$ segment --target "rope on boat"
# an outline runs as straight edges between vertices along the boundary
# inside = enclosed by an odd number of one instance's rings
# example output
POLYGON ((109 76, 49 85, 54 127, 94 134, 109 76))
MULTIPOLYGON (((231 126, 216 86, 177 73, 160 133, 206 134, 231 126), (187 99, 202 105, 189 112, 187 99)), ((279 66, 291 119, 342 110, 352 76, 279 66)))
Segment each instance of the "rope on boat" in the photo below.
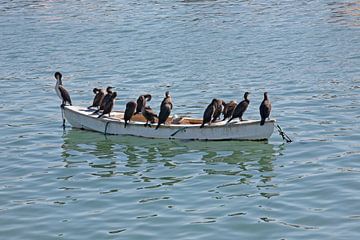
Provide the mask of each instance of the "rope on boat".
POLYGON ((290 138, 282 129, 277 123, 276 126, 278 130, 279 134, 282 138, 282 139, 286 141, 286 143, 291 143, 292 141, 290 138))
POLYGON ((187 129, 187 127, 183 127, 179 129, 175 131, 175 132, 170 135, 172 137, 173 137, 178 133, 187 129))
POLYGON ((64 106, 62 105, 60 106, 61 110, 62 117, 63 123, 63 127, 65 130, 65 123, 64 110, 64 106))
POLYGON ((107 129, 110 122, 109 120, 108 122, 106 122, 104 133, 105 137, 107 134, 107 129))

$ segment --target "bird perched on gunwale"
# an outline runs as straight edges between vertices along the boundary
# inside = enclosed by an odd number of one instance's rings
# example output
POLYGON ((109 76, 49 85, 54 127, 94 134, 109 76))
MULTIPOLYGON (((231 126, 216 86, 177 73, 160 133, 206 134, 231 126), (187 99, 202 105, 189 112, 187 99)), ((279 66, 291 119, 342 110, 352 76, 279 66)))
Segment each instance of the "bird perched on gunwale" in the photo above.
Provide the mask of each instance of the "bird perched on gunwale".
POLYGON ((113 108, 115 101, 116 96, 117 98, 117 94, 116 92, 112 92, 110 99, 106 102, 104 106, 103 111, 98 117, 99 118, 101 118, 103 115, 108 114, 110 118, 110 114, 113 108))
POLYGON ((110 101, 112 97, 113 91, 112 92, 113 87, 109 86, 106 89, 106 93, 104 97, 102 99, 99 104, 99 109, 98 109, 92 113, 94 114, 98 113, 100 110, 104 110, 104 108, 108 101, 110 101))
POLYGON ((213 115, 212 122, 215 122, 220 116, 223 110, 224 105, 225 107, 225 103, 224 101, 220 99, 216 99, 215 106, 215 110, 213 115))
POLYGON ((144 126, 147 127, 147 126, 151 127, 150 123, 148 122, 155 123, 155 118, 158 118, 156 113, 150 108, 152 107, 146 106, 147 100, 146 102, 146 98, 144 98, 144 101, 142 103, 142 114, 146 120, 146 122, 144 126))
POLYGON ((271 110, 271 103, 268 97, 268 93, 266 92, 264 92, 264 98, 259 108, 261 119, 260 125, 264 125, 266 119, 269 118, 271 110))
POLYGON ((87 108, 89 109, 93 107, 99 107, 105 95, 105 93, 102 89, 96 88, 94 88, 93 91, 94 95, 95 94, 92 105, 87 108))
POLYGON ((160 111, 158 117, 158 124, 155 129, 157 129, 159 128, 161 124, 165 123, 170 114, 173 107, 172 98, 169 93, 169 91, 167 91, 166 90, 165 97, 162 102, 160 107, 160 111))
POLYGON ((55 90, 58 96, 62 101, 61 108, 65 108, 64 107, 68 102, 71 107, 72 103, 69 92, 63 87, 62 80, 62 74, 59 72, 55 72, 54 76, 57 81, 55 86, 55 90))
POLYGON ((218 99, 214 98, 210 104, 208 105, 203 114, 203 121, 201 126, 200 127, 202 129, 207 122, 210 126, 211 125, 211 121, 215 112, 217 104, 218 99))
POLYGON ((249 92, 245 92, 244 96, 244 100, 243 100, 238 104, 234 110, 232 117, 228 120, 228 123, 234 119, 235 118, 239 118, 241 122, 242 121, 243 121, 242 117, 244 113, 247 109, 250 102, 248 98, 249 92))
POLYGON ((145 95, 140 95, 137 100, 137 105, 135 114, 141 113, 142 112, 142 108, 144 104, 145 100, 147 102, 151 101, 152 97, 150 94, 143 94, 145 95))
POLYGON ((137 107, 137 103, 134 101, 130 101, 126 104, 126 108, 124 114, 124 118, 125 122, 124 127, 125 129, 129 120, 130 122, 131 117, 133 116, 135 112, 137 107))
POLYGON ((237 105, 237 102, 235 101, 231 101, 227 103, 226 103, 223 110, 223 117, 224 115, 223 121, 227 119, 227 118, 231 118, 235 109, 237 105))

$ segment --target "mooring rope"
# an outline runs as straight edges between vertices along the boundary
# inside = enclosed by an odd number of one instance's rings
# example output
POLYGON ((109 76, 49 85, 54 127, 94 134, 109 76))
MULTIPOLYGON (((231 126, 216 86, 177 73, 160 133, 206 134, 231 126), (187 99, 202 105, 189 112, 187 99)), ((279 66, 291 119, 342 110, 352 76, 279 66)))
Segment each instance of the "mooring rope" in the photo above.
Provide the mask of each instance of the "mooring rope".
POLYGON ((107 122, 106 122, 104 134, 106 137, 107 133, 107 130, 108 126, 110 123, 110 121, 109 121, 107 122))
POLYGON ((187 127, 183 127, 177 130, 169 136, 173 137, 178 133, 181 131, 185 131, 183 130, 187 129, 187 127))
POLYGON ((291 143, 292 141, 290 138, 282 129, 277 123, 276 126, 278 130, 279 134, 282 138, 284 140, 288 143, 291 143))
POLYGON ((65 130, 65 123, 64 110, 64 106, 62 105, 60 106, 61 110, 62 117, 63 123, 63 127, 65 130))

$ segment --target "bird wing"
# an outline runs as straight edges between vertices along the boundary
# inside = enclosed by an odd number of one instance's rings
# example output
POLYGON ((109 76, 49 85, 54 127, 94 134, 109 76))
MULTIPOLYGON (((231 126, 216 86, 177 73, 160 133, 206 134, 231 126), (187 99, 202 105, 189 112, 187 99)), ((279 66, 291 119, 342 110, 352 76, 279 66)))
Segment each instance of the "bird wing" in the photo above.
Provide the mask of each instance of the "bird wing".
POLYGON ((159 121, 160 123, 164 123, 167 119, 169 116, 171 112, 171 106, 170 104, 166 104, 161 107, 161 110, 159 114, 159 121))
POLYGON ((157 115, 150 107, 146 107, 144 110, 148 116, 157 117, 157 115))
POLYGON ((113 100, 109 100, 105 105, 103 110, 103 114, 107 114, 111 112, 113 108, 114 104, 114 101, 113 100))
POLYGON ((215 110, 215 106, 211 104, 206 108, 206 109, 203 115, 203 122, 209 122, 212 118, 215 110))
POLYGON ((271 109, 271 103, 269 101, 265 100, 264 100, 260 106, 260 114, 262 118, 266 118, 269 117, 271 109))
POLYGON ((233 114, 233 117, 238 117, 242 114, 244 113, 248 106, 248 102, 247 102, 244 100, 240 102, 236 107, 233 114))
POLYGON ((66 89, 61 85, 58 86, 62 99, 64 100, 62 101, 69 102, 71 105, 71 100, 70 95, 66 89))
POLYGON ((129 102, 126 104, 126 108, 124 114, 124 119, 130 119, 135 112, 137 105, 135 102, 129 102))

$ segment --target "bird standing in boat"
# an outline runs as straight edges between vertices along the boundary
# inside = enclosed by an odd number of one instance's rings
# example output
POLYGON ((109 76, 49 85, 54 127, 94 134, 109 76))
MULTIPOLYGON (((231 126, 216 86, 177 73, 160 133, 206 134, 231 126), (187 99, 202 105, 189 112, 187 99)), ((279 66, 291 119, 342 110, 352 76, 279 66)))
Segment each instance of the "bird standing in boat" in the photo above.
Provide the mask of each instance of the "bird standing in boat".
POLYGON ((64 107, 68 102, 71 107, 72 103, 69 92, 63 87, 62 82, 62 75, 60 72, 56 72, 54 75, 56 80, 57 80, 55 87, 55 90, 58 96, 62 101, 61 108, 65 108, 64 107))
POLYGON ((111 95, 110 99, 105 103, 103 111, 98 117, 99 118, 101 118, 103 115, 108 114, 110 118, 110 114, 113 108, 117 94, 116 92, 113 92, 111 95))
POLYGON ((135 114, 141 113, 142 112, 142 108, 144 104, 145 100, 147 102, 151 101, 152 97, 150 94, 146 94, 139 96, 137 100, 137 105, 135 114))
POLYGON ((239 118, 241 122, 242 121, 243 121, 242 117, 244 113, 247 109, 250 102, 248 98, 249 92, 245 92, 244 96, 244 100, 239 103, 234 110, 232 117, 229 119, 228 123, 234 119, 235 118, 239 118))
POLYGON ((203 121, 201 126, 199 127, 202 128, 203 128, 206 123, 211 124, 211 121, 213 117, 214 113, 216 109, 218 99, 216 99, 214 98, 210 104, 207 107, 204 112, 203 117, 203 121))
POLYGON ((104 91, 103 90, 98 88, 94 88, 93 91, 94 95, 95 94, 92 105, 87 108, 89 109, 93 107, 99 107, 105 95, 104 91))
POLYGON ((146 102, 146 98, 144 98, 142 109, 142 111, 141 111, 143 116, 144 116, 146 120, 145 127, 149 126, 150 127, 152 126, 148 122, 155 123, 155 118, 158 118, 156 114, 151 108, 152 107, 146 106, 147 100, 146 102))
POLYGON ((264 98, 259 108, 261 119, 260 125, 264 125, 266 119, 269 118, 271 110, 271 103, 268 97, 267 92, 264 92, 264 98))
POLYGON ((230 102, 225 104, 223 111, 223 115, 224 115, 223 121, 227 119, 227 118, 231 118, 235 109, 237 105, 237 102, 235 101, 230 101, 230 102))
POLYGON ((169 91, 166 91, 165 96, 165 97, 162 102, 160 108, 160 112, 158 118, 158 124, 155 129, 157 129, 159 128, 161 124, 165 123, 170 114, 173 107, 172 98, 169 93, 169 91))
POLYGON ((106 89, 106 94, 102 99, 99 104, 99 109, 98 109, 92 113, 95 114, 102 110, 104 110, 104 108, 108 101, 110 101, 112 97, 113 91, 112 92, 113 87, 109 86, 106 89))
POLYGON ((131 117, 133 116, 135 112, 137 107, 137 103, 135 101, 131 101, 126 104, 126 108, 124 114, 124 118, 125 122, 124 127, 125 129, 129 120, 130 122, 131 117))
POLYGON ((223 110, 224 105, 225 107, 225 102, 223 100, 217 99, 216 98, 215 106, 215 110, 213 116, 212 122, 215 122, 220 116, 223 110))

